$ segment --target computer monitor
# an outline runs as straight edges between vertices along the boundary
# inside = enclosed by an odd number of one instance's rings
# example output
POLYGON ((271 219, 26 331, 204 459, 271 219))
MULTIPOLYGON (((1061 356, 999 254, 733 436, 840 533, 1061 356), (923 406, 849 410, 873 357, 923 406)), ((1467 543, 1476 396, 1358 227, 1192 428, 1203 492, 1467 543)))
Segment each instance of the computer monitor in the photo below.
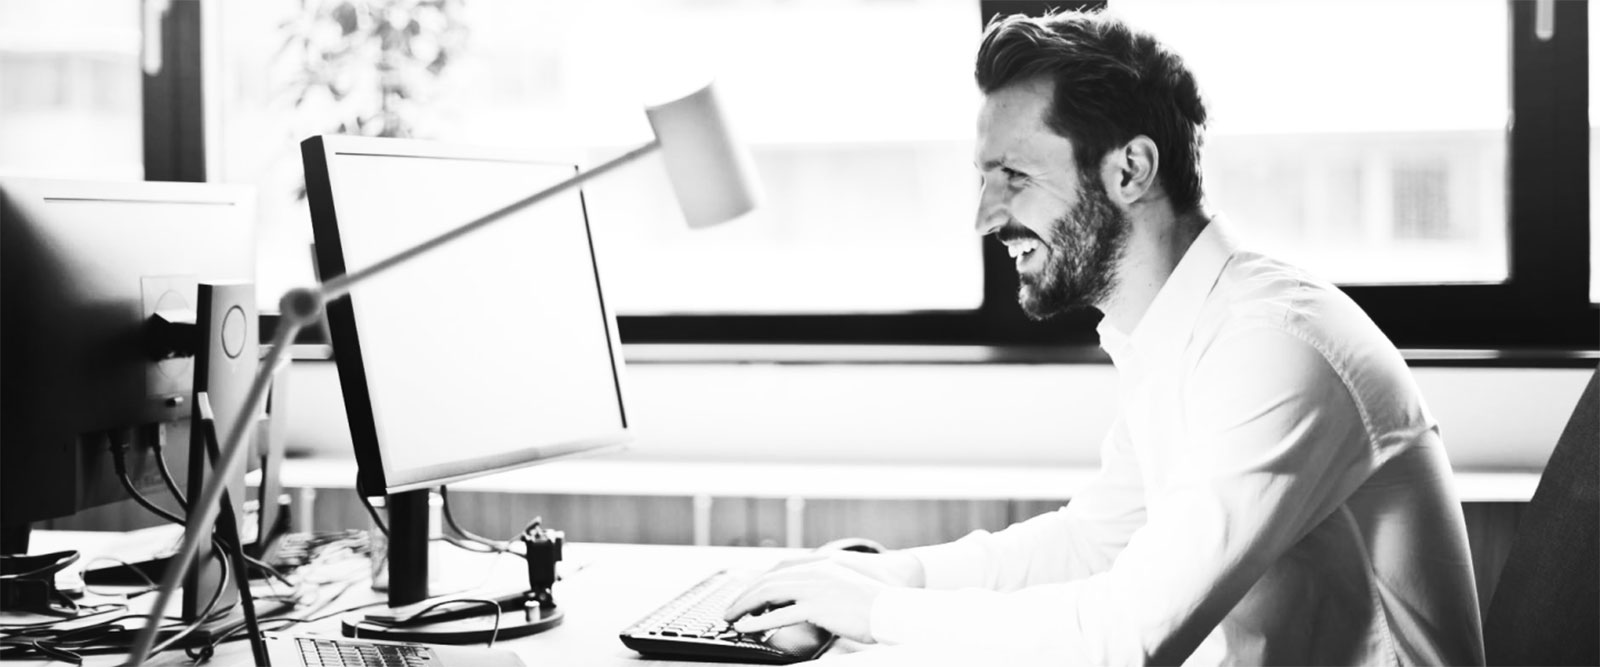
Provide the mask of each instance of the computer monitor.
MULTIPOLYGON (((31 524, 129 498, 117 469, 116 450, 120 448, 131 487, 157 497, 167 496, 159 466, 163 449, 181 489, 189 470, 196 339, 163 338, 158 313, 177 321, 196 316, 199 282, 254 281, 254 196, 252 188, 206 184, 139 182, 108 183, 0 178, 0 383, 0 553, 25 553, 31 524)), ((242 502, 242 475, 232 500, 242 502)), ((167 331, 198 333, 178 326, 167 331)))
MULTIPOLYGON (((394 268, 327 305, 327 316, 363 494, 388 494, 390 542, 389 597, 392 607, 412 604, 428 597, 426 495, 432 487, 623 444, 630 436, 623 395, 622 361, 615 320, 605 299, 582 196, 576 192, 551 199, 394 268)), ((304 140, 302 152, 321 279, 353 272, 572 176, 577 168, 512 149, 471 147, 411 140, 326 136, 304 140)))

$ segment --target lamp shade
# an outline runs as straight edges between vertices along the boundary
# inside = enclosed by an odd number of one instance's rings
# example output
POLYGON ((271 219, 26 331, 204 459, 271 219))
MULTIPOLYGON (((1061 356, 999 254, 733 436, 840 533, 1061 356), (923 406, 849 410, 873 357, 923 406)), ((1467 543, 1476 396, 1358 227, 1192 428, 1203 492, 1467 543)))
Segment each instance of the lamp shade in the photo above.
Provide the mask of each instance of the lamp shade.
POLYGON ((755 208, 762 197, 750 156, 732 135, 719 105, 712 84, 708 85, 684 97, 645 110, 659 143, 669 178, 687 223, 694 228, 711 226, 737 218, 755 208))

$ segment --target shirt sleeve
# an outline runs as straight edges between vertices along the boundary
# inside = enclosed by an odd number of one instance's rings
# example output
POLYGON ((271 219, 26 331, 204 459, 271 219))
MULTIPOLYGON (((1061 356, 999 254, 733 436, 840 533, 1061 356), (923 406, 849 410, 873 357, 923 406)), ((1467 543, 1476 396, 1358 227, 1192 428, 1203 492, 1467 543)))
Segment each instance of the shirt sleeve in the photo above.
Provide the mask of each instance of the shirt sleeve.
POLYGON ((892 589, 879 596, 870 613, 874 638, 883 643, 1004 641, 1014 648, 1048 654, 1065 663, 1126 664, 1182 662, 1282 554, 1339 506, 1371 472, 1374 459, 1359 410, 1342 380, 1316 349, 1287 332, 1262 327, 1217 340, 1187 377, 1181 405, 1184 443, 1168 443, 1179 458, 1163 465, 1164 483, 1148 500, 1146 524, 1137 530, 1109 569, 1080 580, 1029 587, 1007 592, 970 588, 958 590, 892 589))
POLYGON ((975 587, 1008 592, 1029 586, 1078 579, 1108 569, 1135 530, 1144 523, 1145 511, 1141 479, 1137 462, 1130 449, 1124 422, 1118 417, 1101 445, 1101 468, 1086 486, 1074 493, 1067 507, 1017 523, 997 533, 979 530, 951 543, 909 550, 922 562, 926 589, 955 589, 975 587))

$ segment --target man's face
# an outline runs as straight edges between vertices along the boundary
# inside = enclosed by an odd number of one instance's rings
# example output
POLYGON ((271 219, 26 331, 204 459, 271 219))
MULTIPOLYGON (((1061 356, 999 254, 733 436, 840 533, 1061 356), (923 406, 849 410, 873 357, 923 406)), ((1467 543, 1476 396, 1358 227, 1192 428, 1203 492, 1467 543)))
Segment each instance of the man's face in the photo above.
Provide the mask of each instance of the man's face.
POLYGON ((1070 141, 1051 130, 1045 123, 1054 85, 1046 79, 1009 85, 987 96, 980 111, 976 163, 982 175, 983 187, 977 219, 977 230, 1005 244, 1014 261, 1019 277, 1019 303, 1030 318, 1043 319, 1068 310, 1093 306, 1104 302, 1114 286, 1116 265, 1122 256, 1130 226, 1127 215, 1110 201, 1099 174, 1078 170, 1070 141))

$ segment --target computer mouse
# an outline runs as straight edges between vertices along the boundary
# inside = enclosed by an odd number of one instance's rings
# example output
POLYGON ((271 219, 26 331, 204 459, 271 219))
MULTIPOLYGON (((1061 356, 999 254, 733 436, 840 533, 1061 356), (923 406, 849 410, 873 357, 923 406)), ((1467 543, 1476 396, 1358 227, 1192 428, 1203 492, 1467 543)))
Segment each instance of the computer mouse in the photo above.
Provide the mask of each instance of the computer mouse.
POLYGON ((888 551, 882 544, 870 539, 858 537, 847 537, 830 541, 816 548, 816 551, 852 551, 864 553, 882 553, 888 551))
MULTIPOLYGON (((831 646, 835 638, 833 634, 809 622, 800 622, 746 635, 749 637, 799 660, 813 659, 831 646)), ((788 603, 769 605, 751 612, 751 616, 758 616, 771 610, 789 605, 788 603)))
POLYGON ((801 622, 772 629, 761 634, 761 641, 769 646, 785 653, 803 660, 815 658, 828 648, 836 637, 831 633, 809 622, 801 622))

